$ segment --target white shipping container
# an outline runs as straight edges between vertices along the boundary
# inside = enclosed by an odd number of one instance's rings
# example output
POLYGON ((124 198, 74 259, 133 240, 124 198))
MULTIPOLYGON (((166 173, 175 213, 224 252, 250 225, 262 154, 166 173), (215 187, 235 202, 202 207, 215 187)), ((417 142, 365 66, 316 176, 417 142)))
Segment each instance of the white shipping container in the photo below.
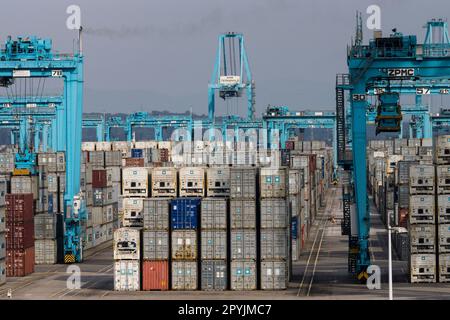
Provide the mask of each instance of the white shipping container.
POLYGON ((179 170, 180 181, 179 192, 180 197, 189 196, 201 196, 201 197, 205 196, 205 173, 203 168, 193 167, 184 167, 179 170))
POLYGON ((410 223, 426 223, 435 224, 435 200, 434 202, 435 197, 431 195, 411 195, 409 201, 409 219, 410 223))
POLYGON ((152 197, 176 197, 178 188, 177 183, 177 169, 170 167, 158 167, 152 169, 152 197))
POLYGON ((121 228, 114 231, 114 260, 140 260, 140 231, 136 229, 128 228, 121 228))
POLYGON ((438 211, 438 223, 442 224, 443 223, 450 223, 450 194, 446 194, 442 195, 438 195, 438 211))
POLYGON ((149 182, 148 171, 146 168, 136 167, 131 167, 127 168, 123 168, 122 175, 123 173, 122 189, 122 193, 124 196, 141 197, 147 197, 149 192, 149 182))
POLYGON ((442 283, 450 282, 450 254, 439 254, 439 282, 442 283))
POLYGON ((114 290, 119 291, 140 291, 140 264, 139 260, 121 260, 115 262, 114 267, 114 290))
POLYGON ((410 249, 411 253, 432 253, 436 252, 436 245, 435 247, 436 238, 435 225, 425 225, 420 224, 420 225, 409 225, 410 239, 410 249))
POLYGON ((441 253, 450 253, 450 224, 440 224, 438 227, 438 252, 441 253))
POLYGON ((187 261, 172 261, 172 290, 196 290, 198 286, 198 267, 197 262, 187 261))
POLYGON ((426 282, 432 283, 436 282, 436 259, 435 254, 411 254, 410 257, 410 279, 411 283, 415 283, 426 282))
POLYGON ((100 142, 96 142, 95 144, 97 152, 98 151, 111 151, 112 149, 112 147, 111 142, 107 142, 104 141, 100 142))
POLYGON ((284 169, 260 168, 260 194, 261 198, 281 198, 286 196, 286 170, 284 169))
POLYGON ((6 260, 0 260, 0 286, 1 286, 6 283, 6 260))
POLYGON ((44 239, 40 240, 35 240, 35 263, 38 264, 43 264, 47 265, 56 264, 57 262, 57 240, 51 239, 44 239))
POLYGON ((94 142, 82 142, 82 151, 95 151, 96 143, 94 142))

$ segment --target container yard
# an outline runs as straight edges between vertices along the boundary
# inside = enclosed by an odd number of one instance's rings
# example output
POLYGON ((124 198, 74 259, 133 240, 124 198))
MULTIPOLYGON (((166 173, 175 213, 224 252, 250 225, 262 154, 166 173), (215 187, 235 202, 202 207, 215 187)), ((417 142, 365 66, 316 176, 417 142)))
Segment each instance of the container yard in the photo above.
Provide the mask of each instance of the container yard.
POLYGON ((62 16, 31 24, 28 18, 14 19, 0 12, 0 173, 0 300, 165 300, 176 305, 155 304, 156 309, 182 316, 215 317, 221 309, 207 309, 211 300, 227 301, 222 316, 275 316, 278 300, 437 300, 450 299, 450 38, 446 17, 429 18, 450 11, 449 3, 440 3, 404 16, 409 3, 362 6, 359 2, 317 4, 307 0, 303 6, 293 1, 247 1, 237 5, 193 0, 188 5, 179 1, 176 6, 157 1, 121 4, 99 0, 109 14, 120 15, 122 27, 104 21, 93 4, 55 6, 30 4, 22 9, 13 2, 7 5, 9 13, 56 9, 62 16), (415 34, 407 20, 425 22, 423 34, 415 34), (307 42, 316 49, 305 50, 307 42), (261 36, 271 39, 268 46, 261 36))

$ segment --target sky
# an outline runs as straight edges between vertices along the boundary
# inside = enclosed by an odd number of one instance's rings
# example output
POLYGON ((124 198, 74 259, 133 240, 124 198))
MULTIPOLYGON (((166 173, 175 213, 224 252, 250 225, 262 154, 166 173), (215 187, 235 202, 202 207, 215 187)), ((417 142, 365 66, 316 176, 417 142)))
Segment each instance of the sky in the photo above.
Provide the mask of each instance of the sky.
MULTIPOLYGON (((335 105, 335 74, 346 72, 346 48, 355 32, 355 11, 363 12, 364 37, 366 43, 373 32, 365 28, 366 8, 374 3, 381 7, 381 25, 386 36, 393 27, 406 34, 417 34, 420 42, 425 34, 424 25, 429 18, 450 17, 450 0, 419 1, 413 0, 386 0, 382 1, 350 0, 124 0, 15 0, 3 5, 0 11, 0 40, 2 44, 8 35, 34 35, 52 39, 54 48, 61 52, 73 52, 76 31, 66 29, 66 8, 72 4, 80 5, 82 24, 86 31, 83 41, 85 60, 85 112, 126 112, 164 110, 183 112, 190 110, 198 114, 207 114, 207 89, 214 65, 218 34, 233 31, 244 33, 246 49, 256 89, 256 111, 258 115, 269 105, 287 105, 293 110, 333 110, 335 105)), ((216 98, 217 115, 227 113, 227 105, 216 98)), ((242 98, 235 104, 241 115, 246 115, 246 102, 242 98)))

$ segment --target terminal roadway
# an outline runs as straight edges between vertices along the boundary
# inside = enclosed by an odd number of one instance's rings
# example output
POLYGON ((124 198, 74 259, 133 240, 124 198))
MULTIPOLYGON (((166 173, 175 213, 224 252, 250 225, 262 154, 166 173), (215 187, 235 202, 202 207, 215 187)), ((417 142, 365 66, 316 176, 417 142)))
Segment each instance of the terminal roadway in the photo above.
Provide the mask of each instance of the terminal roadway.
MULTIPOLYGON (((340 188, 332 188, 327 191, 325 202, 326 206, 320 210, 311 228, 309 237, 299 260, 294 263, 292 270, 293 276, 286 291, 248 291, 204 292, 200 291, 188 292, 175 291, 157 292, 117 292, 113 290, 113 260, 111 244, 86 257, 85 262, 79 265, 81 272, 81 289, 68 289, 66 283, 70 275, 67 271, 67 265, 37 266, 34 274, 21 278, 8 278, 6 284, 0 287, 0 299, 52 299, 56 300, 69 299, 218 299, 334 299, 388 299, 387 272, 387 232, 372 205, 371 219, 372 225, 370 238, 372 262, 381 268, 382 276, 381 290, 368 290, 365 285, 358 284, 347 272, 348 237, 341 235, 340 223, 342 216, 342 204, 340 188), (9 291, 11 298, 7 297, 9 291)), ((394 252, 394 299, 450 299, 450 284, 409 284, 407 276, 407 262, 398 261, 394 252)))

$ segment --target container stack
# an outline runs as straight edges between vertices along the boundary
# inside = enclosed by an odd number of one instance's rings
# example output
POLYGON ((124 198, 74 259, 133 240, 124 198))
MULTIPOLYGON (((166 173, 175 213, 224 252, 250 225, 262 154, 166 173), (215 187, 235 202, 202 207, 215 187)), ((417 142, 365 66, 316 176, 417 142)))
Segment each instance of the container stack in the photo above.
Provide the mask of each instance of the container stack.
POLYGON ((171 268, 172 276, 172 290, 198 290, 199 270, 198 250, 199 244, 198 239, 200 211, 201 209, 201 198, 192 198, 186 197, 171 200, 170 205, 171 227, 171 252, 172 264, 171 268))
POLYGON ((33 195, 29 193, 27 194, 6 194, 6 269, 8 277, 22 277, 30 274, 34 272, 35 258, 34 233, 34 204, 33 195))
POLYGON ((288 172, 288 204, 289 216, 291 220, 291 237, 290 235, 291 259, 293 261, 297 261, 299 258, 302 249, 304 245, 304 240, 301 233, 303 200, 303 193, 302 191, 304 187, 303 169, 289 169, 288 172))
POLYGON ((450 155, 450 136, 441 136, 436 138, 435 159, 437 175, 436 174, 437 186, 437 240, 438 250, 437 261, 439 282, 450 282, 450 155))
POLYGON ((231 280, 230 284, 231 290, 257 290, 257 238, 256 203, 258 191, 256 187, 257 183, 257 169, 252 167, 232 167, 230 170, 230 239, 231 264, 230 269, 231 280))
POLYGON ((408 223, 409 205, 409 169, 411 165, 415 165, 420 163, 417 161, 399 161, 397 164, 396 176, 396 180, 398 203, 398 207, 396 217, 395 225, 403 228, 407 228, 408 223))
POLYGON ((151 198, 147 199, 143 199, 143 220, 142 243, 142 290, 169 290, 169 247, 170 242, 169 237, 170 233, 169 228, 169 218, 170 198, 151 198))
POLYGON ((113 230, 119 227, 118 218, 118 204, 120 192, 120 184, 121 180, 120 171, 120 167, 122 164, 122 152, 119 150, 112 150, 112 142, 85 142, 83 145, 83 161, 81 169, 82 173, 81 178, 81 189, 85 193, 87 216, 86 222, 82 226, 85 230, 84 249, 90 249, 102 244, 113 239, 113 230))
POLYGON ((422 165, 411 165, 409 171, 410 186, 409 217, 409 224, 408 228, 410 235, 410 281, 413 283, 431 282, 436 282, 436 236, 435 203, 435 169, 434 165, 422 165))
POLYGON ((53 153, 38 153, 38 166, 39 178, 38 183, 39 189, 38 193, 39 195, 36 204, 36 214, 34 218, 35 232, 35 260, 36 264, 54 264, 62 260, 62 253, 61 249, 63 245, 62 214, 60 213, 64 211, 63 204, 63 197, 65 189, 65 158, 63 152, 53 153))
POLYGON ((0 180, 0 286, 3 285, 6 281, 6 232, 5 234, 6 228, 6 217, 5 198, 7 191, 7 181, 3 176, 0 180))
POLYGON ((201 290, 226 290, 228 287, 228 268, 227 264, 228 250, 227 216, 228 210, 227 206, 228 202, 225 198, 213 198, 211 197, 202 199, 201 208, 201 290))
POLYGON ((132 228, 120 228, 114 231, 114 290, 119 291, 140 291, 140 247, 141 243, 140 238, 140 231, 132 228))
POLYGON ((143 199, 148 197, 149 193, 149 173, 147 168, 141 167, 127 167, 122 169, 122 184, 123 206, 123 220, 122 222, 123 226, 128 227, 142 228, 143 224, 143 219, 142 215, 143 207, 143 199))
POLYGON ((287 180, 286 169, 282 168, 275 169, 271 168, 260 168, 260 195, 261 199, 260 218, 260 263, 261 289, 266 290, 278 290, 287 288, 288 274, 288 263, 289 257, 288 250, 289 228, 287 202, 287 180))

